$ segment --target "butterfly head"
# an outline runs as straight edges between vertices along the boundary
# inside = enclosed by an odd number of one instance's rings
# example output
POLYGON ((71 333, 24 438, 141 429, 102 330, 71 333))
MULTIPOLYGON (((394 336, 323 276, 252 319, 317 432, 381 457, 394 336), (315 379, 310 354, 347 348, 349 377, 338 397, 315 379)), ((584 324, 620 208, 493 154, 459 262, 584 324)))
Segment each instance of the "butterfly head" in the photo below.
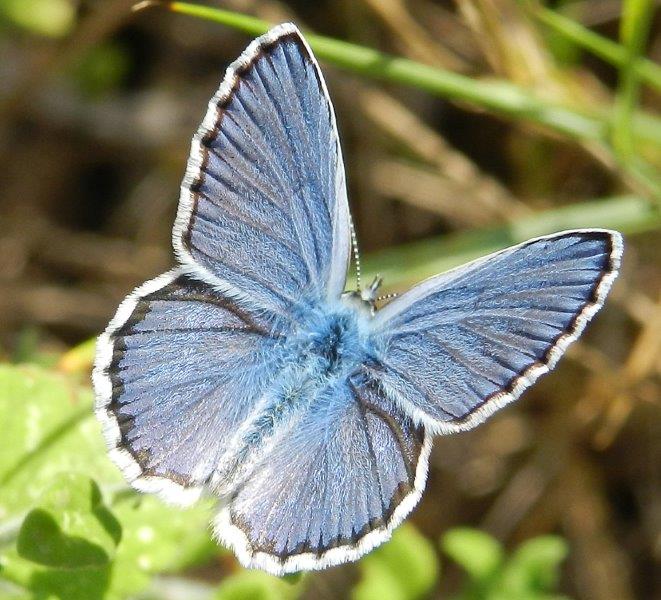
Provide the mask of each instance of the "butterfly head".
POLYGON ((369 286, 363 289, 346 292, 342 295, 343 300, 349 304, 363 311, 368 311, 372 316, 376 311, 377 292, 383 281, 383 278, 379 275, 377 275, 369 286))

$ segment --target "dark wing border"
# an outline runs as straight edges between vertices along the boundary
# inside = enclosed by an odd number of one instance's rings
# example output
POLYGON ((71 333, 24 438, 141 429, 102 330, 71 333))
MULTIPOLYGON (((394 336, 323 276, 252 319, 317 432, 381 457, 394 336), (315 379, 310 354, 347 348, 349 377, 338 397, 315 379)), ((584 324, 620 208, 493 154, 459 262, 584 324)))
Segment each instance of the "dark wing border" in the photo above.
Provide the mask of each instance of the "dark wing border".
POLYGON ((95 362, 92 377, 95 394, 95 413, 100 422, 111 460, 115 463, 131 486, 139 491, 156 494, 168 503, 184 506, 189 506, 199 499, 204 489, 200 486, 187 486, 164 477, 146 474, 136 458, 123 444, 120 425, 114 413, 110 408, 113 400, 113 386, 111 367, 116 353, 115 342, 112 336, 129 322, 142 298, 168 286, 185 273, 179 268, 175 268, 139 286, 123 300, 105 331, 97 339, 95 362))
POLYGON ((354 561, 389 539, 394 529, 399 526, 418 503, 424 490, 427 478, 429 458, 432 447, 432 436, 424 427, 423 440, 418 456, 412 486, 407 493, 395 499, 399 502, 389 513, 387 520, 375 523, 369 531, 357 534, 356 538, 319 552, 305 551, 285 557, 254 548, 240 524, 235 524, 231 512, 231 499, 227 499, 213 522, 215 536, 222 543, 233 551, 243 565, 248 568, 259 568, 277 576, 299 571, 318 570, 344 563, 354 561))

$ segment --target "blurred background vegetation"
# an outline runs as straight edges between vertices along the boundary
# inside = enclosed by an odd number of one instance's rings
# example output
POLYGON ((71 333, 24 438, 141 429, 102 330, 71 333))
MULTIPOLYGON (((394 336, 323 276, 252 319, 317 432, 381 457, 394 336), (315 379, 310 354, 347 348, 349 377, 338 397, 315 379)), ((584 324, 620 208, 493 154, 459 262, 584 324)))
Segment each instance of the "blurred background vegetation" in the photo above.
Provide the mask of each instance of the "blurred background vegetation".
POLYGON ((0 427, 0 598, 256 598, 338 598, 411 600, 416 598, 629 600, 659 597, 658 563, 661 553, 659 372, 661 356, 661 168, 661 23, 652 0, 581 0, 546 3, 530 0, 228 0, 206 4, 222 13, 173 2, 174 13, 159 9, 131 13, 132 0, 0 0, 0 427), (356 563, 309 575, 280 579, 241 569, 232 556, 209 540, 210 503, 182 511, 130 492, 107 458, 91 408, 89 378, 93 341, 129 289, 173 265, 170 234, 190 139, 227 65, 265 25, 286 20, 322 36, 310 38, 323 66, 338 115, 353 209, 367 270, 383 274, 391 291, 481 254, 539 234, 572 227, 607 226, 628 234, 623 270, 604 311, 559 366, 520 401, 472 432, 437 439, 431 461, 428 489, 418 509, 391 542, 356 563))

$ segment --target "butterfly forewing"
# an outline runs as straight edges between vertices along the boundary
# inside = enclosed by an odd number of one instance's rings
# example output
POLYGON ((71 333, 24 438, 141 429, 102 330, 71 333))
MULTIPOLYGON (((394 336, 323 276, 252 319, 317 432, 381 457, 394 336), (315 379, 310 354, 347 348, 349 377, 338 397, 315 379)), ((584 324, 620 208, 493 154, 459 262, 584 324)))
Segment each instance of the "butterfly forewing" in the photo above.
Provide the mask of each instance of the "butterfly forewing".
POLYGON ((513 400, 540 375, 549 370, 602 304, 619 267, 622 245, 619 233, 599 230, 571 231, 529 241, 425 281, 395 300, 376 315, 373 324, 377 336, 382 338, 388 349, 373 374, 406 411, 438 433, 467 429, 477 424, 499 407, 513 400))
POLYGON ((333 111, 320 70, 304 40, 293 25, 282 25, 255 41, 229 69, 219 90, 210 103, 208 113, 193 142, 173 236, 176 253, 192 273, 247 304, 276 314, 290 316, 292 307, 315 299, 339 297, 344 288, 350 243, 349 220, 343 165, 333 111))

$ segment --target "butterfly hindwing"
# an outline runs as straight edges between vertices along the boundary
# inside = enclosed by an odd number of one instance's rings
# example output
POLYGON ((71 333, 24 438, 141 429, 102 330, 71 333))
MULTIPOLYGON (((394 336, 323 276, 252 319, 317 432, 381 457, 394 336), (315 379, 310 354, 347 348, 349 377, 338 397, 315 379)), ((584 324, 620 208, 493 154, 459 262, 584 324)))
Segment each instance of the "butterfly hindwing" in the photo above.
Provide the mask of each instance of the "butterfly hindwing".
POLYGON ((278 367, 273 350, 278 340, 271 323, 261 320, 229 299, 221 296, 205 284, 194 280, 177 269, 143 285, 123 302, 109 326, 98 342, 94 378, 97 395, 97 413, 102 423, 112 456, 133 486, 144 491, 157 492, 170 501, 185 504, 196 499, 218 463, 232 436, 253 408, 257 399, 272 380, 278 367))
POLYGON ((194 274, 220 290, 259 309, 287 316, 291 307, 312 300, 337 297, 344 289, 350 244, 349 219, 344 172, 334 114, 319 67, 295 26, 285 23, 254 41, 230 67, 217 93, 212 99, 205 119, 194 138, 173 235, 177 257, 194 274))
POLYGON ((599 230, 577 230, 535 239, 478 260, 423 282, 378 311, 373 323, 376 334, 389 348, 374 374, 402 408, 437 434, 472 428, 499 407, 513 400, 539 376, 549 370, 601 306, 618 270, 622 248, 621 236, 615 232, 599 230))
POLYGON ((419 500, 425 481, 431 438, 363 376, 354 378, 316 398, 312 406, 301 415, 298 423, 273 441, 246 481, 234 494, 215 522, 216 533, 221 540, 232 547, 245 565, 256 566, 277 574, 303 569, 318 568, 355 559, 386 539, 419 500))

